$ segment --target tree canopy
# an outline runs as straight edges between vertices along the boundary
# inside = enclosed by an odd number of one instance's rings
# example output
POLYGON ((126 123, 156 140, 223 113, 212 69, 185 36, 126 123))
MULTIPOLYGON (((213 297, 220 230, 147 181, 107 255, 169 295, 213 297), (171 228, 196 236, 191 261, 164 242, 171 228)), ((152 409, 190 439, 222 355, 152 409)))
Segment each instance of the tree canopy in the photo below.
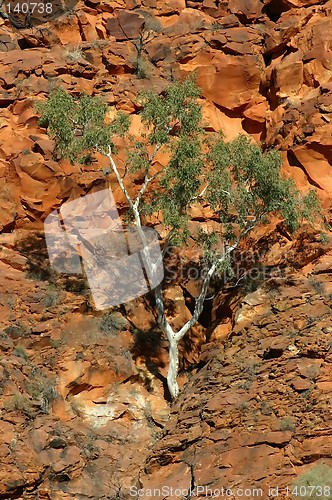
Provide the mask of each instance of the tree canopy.
POLYGON ((109 119, 109 107, 102 97, 85 95, 74 97, 61 88, 51 93, 45 102, 38 103, 37 107, 41 114, 41 125, 45 126, 55 142, 55 151, 62 157, 83 163, 91 160, 97 152, 107 157, 112 171, 128 202, 128 211, 144 242, 141 225, 147 215, 158 214, 168 235, 163 244, 181 247, 190 237, 190 209, 193 203, 203 203, 211 208, 219 225, 218 231, 199 231, 195 236, 195 242, 202 250, 209 265, 207 272, 202 278, 202 287, 191 318, 178 332, 174 331, 166 317, 161 286, 155 289, 156 306, 158 311, 158 322, 170 342, 170 368, 168 383, 173 398, 178 394, 176 379, 178 367, 176 358, 178 354, 177 343, 195 323, 201 314, 211 278, 217 270, 230 265, 233 252, 254 227, 269 220, 269 216, 276 215, 283 218, 290 231, 295 231, 303 221, 317 221, 321 216, 321 208, 315 192, 311 190, 304 195, 299 192, 292 179, 286 177, 281 173, 282 157, 276 150, 263 151, 249 136, 241 135, 232 141, 226 142, 222 133, 208 133, 202 119, 202 109, 198 101, 201 91, 191 77, 168 86, 162 94, 151 91, 142 92, 138 97, 136 104, 141 118, 142 126, 138 136, 130 133, 130 116, 119 112, 114 120, 109 119), (115 145, 117 137, 121 137, 126 147, 125 156, 126 176, 132 176, 138 171, 143 173, 141 185, 137 188, 133 183, 127 183, 127 188, 118 170, 118 152, 115 145), (152 173, 153 163, 159 151, 167 153, 168 162, 156 172, 152 173))

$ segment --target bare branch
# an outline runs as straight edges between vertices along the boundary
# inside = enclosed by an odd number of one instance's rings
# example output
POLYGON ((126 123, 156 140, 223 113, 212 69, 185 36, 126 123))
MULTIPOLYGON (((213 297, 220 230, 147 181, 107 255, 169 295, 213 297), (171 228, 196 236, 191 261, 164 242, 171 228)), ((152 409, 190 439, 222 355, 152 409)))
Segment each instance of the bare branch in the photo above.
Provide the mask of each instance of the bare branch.
MULTIPOLYGON (((109 153, 106 153, 121 189, 125 196, 133 213, 135 220, 135 224, 137 228, 138 234, 143 245, 143 251, 146 259, 146 263, 152 275, 155 269, 156 265, 152 263, 147 240, 141 225, 141 220, 138 205, 140 198, 137 197, 134 204, 124 185, 111 153, 111 149, 109 146, 109 153)), ((160 285, 154 290, 157 310, 158 312, 158 323, 167 337, 171 337, 174 338, 174 333, 165 316, 164 308, 164 304, 161 286, 160 285)), ((146 189, 148 182, 154 178, 157 174, 155 174, 152 178, 146 177, 148 180, 142 185, 146 189)), ((141 187, 140 196, 145 192, 141 187)))
POLYGON ((200 294, 196 300, 194 312, 191 318, 175 335, 176 342, 177 341, 181 340, 188 331, 197 321, 199 317, 202 312, 205 299, 210 282, 213 275, 218 265, 225 261, 226 257, 238 246, 239 240, 228 248, 224 253, 222 257, 213 263, 210 268, 204 279, 203 285, 200 294))
POLYGON ((247 226, 237 239, 235 243, 229 247, 227 249, 224 253, 221 258, 217 259, 211 266, 204 280, 200 294, 196 300, 194 312, 190 320, 175 334, 175 338, 177 342, 183 338, 183 337, 188 331, 197 321, 199 317, 202 312, 204 303, 209 285, 212 277, 218 266, 219 265, 224 262, 226 258, 233 250, 237 248, 240 242, 246 234, 250 232, 257 224, 259 220, 255 217, 247 226))
POLYGON ((194 196, 191 200, 191 202, 197 200, 197 199, 202 197, 207 189, 209 185, 209 183, 206 184, 206 185, 198 195, 194 196))
POLYGON ((134 205, 132 200, 127 190, 124 185, 121 177, 112 156, 111 148, 109 145, 109 153, 105 153, 105 154, 109 160, 113 170, 115 174, 119 185, 126 198, 131 209, 134 210, 134 205))
POLYGON ((155 157, 160 148, 161 148, 162 144, 158 144, 156 145, 154 150, 149 158, 148 163, 149 161, 149 165, 151 165, 153 160, 154 160, 155 157))
POLYGON ((203 197, 203 196, 205 193, 209 185, 209 183, 206 184, 206 185, 198 195, 197 198, 203 197))
POLYGON ((146 190, 149 183, 155 179, 159 174, 160 176, 161 171, 159 171, 151 177, 148 177, 148 171, 145 177, 144 182, 138 194, 134 204, 136 207, 137 209, 140 202, 141 198, 146 190))

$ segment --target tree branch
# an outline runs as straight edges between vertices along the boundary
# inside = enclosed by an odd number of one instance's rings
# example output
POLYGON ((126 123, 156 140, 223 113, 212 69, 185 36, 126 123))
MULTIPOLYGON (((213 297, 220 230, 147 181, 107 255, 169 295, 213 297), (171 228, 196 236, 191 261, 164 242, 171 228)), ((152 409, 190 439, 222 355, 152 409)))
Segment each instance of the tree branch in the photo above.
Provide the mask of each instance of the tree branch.
POLYGON ((145 192, 149 183, 155 179, 161 172, 161 171, 158 172, 151 177, 149 177, 149 173, 151 164, 160 148, 161 148, 162 144, 157 144, 154 149, 154 150, 148 160, 149 167, 148 168, 145 177, 144 182, 140 190, 134 203, 134 207, 135 205, 137 209, 138 208, 141 198, 145 192))
MULTIPOLYGON (((141 225, 141 220, 138 208, 137 197, 134 204, 124 185, 111 153, 111 149, 109 146, 109 153, 106 153, 121 189, 125 196, 131 209, 132 209, 135 220, 135 224, 137 228, 138 234, 143 245, 143 252, 146 259, 146 263, 152 276, 156 266, 152 263, 147 240, 141 225)), ((158 323, 165 334, 167 335, 168 339, 174 339, 174 332, 167 320, 165 316, 164 303, 161 286, 159 285, 154 289, 157 310, 158 314, 158 323)), ((148 184, 149 181, 156 176, 150 178, 146 177, 148 180, 143 184, 144 190, 141 187, 141 197, 148 184)), ((157 151, 157 147, 156 147, 152 156, 151 154, 150 160, 152 161, 157 151)), ((157 264, 159 264, 158 260, 157 264)))
POLYGON ((175 338, 177 342, 183 338, 183 337, 188 331, 197 321, 199 317, 202 312, 204 302, 211 279, 218 265, 219 264, 225 261, 227 255, 229 254, 238 246, 239 240, 235 243, 224 252, 223 256, 212 264, 207 274, 204 279, 203 285, 200 294, 196 300, 194 312, 190 320, 175 334, 175 338))
POLYGON ((121 177, 119 173, 116 165, 113 159, 111 151, 111 147, 109 145, 109 153, 105 153, 111 164, 113 170, 115 174, 119 185, 126 198, 131 209, 134 210, 134 205, 132 200, 127 190, 124 185, 121 177))
POLYGON ((175 338, 177 342, 183 338, 183 337, 188 331, 197 321, 199 317, 202 312, 204 303, 209 285, 212 277, 218 265, 225 261, 226 257, 235 249, 236 249, 243 237, 256 226, 259 220, 255 217, 251 222, 239 236, 234 244, 227 248, 222 257, 216 260, 211 266, 206 276, 205 276, 201 292, 196 300, 194 312, 190 320, 175 334, 175 338))
POLYGON ((206 185, 199 194, 195 196, 190 200, 191 202, 194 201, 203 196, 209 185, 209 183, 206 184, 206 185))
POLYGON ((155 179, 159 174, 160 176, 161 171, 159 171, 151 177, 147 176, 149 172, 147 172, 145 177, 144 182, 138 194, 134 204, 134 205, 137 209, 141 199, 141 198, 146 190, 149 183, 155 179))

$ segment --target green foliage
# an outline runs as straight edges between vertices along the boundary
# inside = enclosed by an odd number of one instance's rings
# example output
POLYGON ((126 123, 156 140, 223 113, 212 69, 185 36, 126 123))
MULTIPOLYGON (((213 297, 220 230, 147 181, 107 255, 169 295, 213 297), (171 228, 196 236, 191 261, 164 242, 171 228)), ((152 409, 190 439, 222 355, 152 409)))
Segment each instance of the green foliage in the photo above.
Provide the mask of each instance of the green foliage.
POLYGON ((47 377, 39 368, 33 367, 31 380, 26 383, 26 389, 29 395, 40 402, 41 408, 44 413, 49 413, 49 406, 51 402, 57 398, 56 384, 54 379, 47 377))
MULTIPOLYGON (((72 160, 85 161, 97 151, 107 154, 111 151, 114 162, 118 164, 113 141, 116 135, 123 137, 126 145, 126 172, 129 177, 139 171, 150 176, 150 170, 154 156, 160 149, 169 155, 169 160, 159 173, 153 189, 147 189, 141 201, 140 210, 141 216, 157 213, 161 214, 164 226, 169 230, 171 244, 181 246, 191 235, 188 224, 190 218, 189 210, 193 202, 206 202, 214 211, 220 222, 219 235, 200 234, 196 241, 203 249, 209 262, 216 260, 222 251, 216 247, 216 241, 221 239, 227 246, 236 243, 258 223, 267 221, 270 214, 282 215, 290 231, 296 230, 303 220, 312 221, 319 217, 321 208, 314 191, 305 196, 301 195, 292 181, 280 175, 282 159, 279 153, 273 150, 264 152, 251 140, 243 135, 230 142, 225 142, 222 134, 206 134, 202 124, 202 110, 197 100, 201 92, 195 83, 194 76, 172 84, 160 95, 152 91, 145 91, 139 95, 137 103, 144 128, 140 137, 132 137, 129 133, 130 117, 120 113, 111 124, 106 121, 108 107, 101 97, 82 95, 76 99, 61 89, 52 92, 45 103, 39 103, 38 108, 41 113, 41 121, 55 141, 57 151, 72 160), (203 194, 202 186, 207 186, 203 194)), ((230 263, 225 261, 222 265, 228 267, 230 263)))
POLYGON ((88 156, 91 151, 100 150, 107 153, 110 146, 114 151, 114 146, 112 140, 114 134, 122 135, 128 130, 129 122, 128 117, 123 114, 119 114, 115 121, 109 124, 106 123, 106 115, 108 108, 107 104, 101 97, 82 94, 79 98, 75 98, 67 93, 61 88, 53 91, 45 103, 37 103, 36 108, 41 114, 40 125, 48 128, 48 133, 55 140, 56 148, 62 157, 67 157, 72 161, 77 160, 81 162, 88 156))
POLYGON ((123 331, 128 327, 127 322, 125 318, 120 314, 115 312, 111 312, 103 316, 103 317, 100 323, 100 329, 104 332, 108 334, 114 334, 120 332, 118 331, 123 331))
POLYGON ((289 417, 285 417, 281 419, 280 424, 280 431, 295 431, 296 427, 296 423, 295 423, 293 418, 289 417))
POLYGON ((13 354, 18 357, 20 357, 26 361, 28 361, 29 357, 29 356, 26 350, 23 346, 16 346, 14 350, 13 349, 13 354))
POLYGON ((332 500, 332 468, 324 463, 319 463, 309 471, 304 473, 298 477, 292 486, 292 495, 294 499, 299 498, 299 497, 304 500, 323 498, 326 500, 332 500))
POLYGON ((187 229, 188 217, 187 210, 200 186, 204 168, 204 155, 202 151, 204 134, 201 122, 202 118, 201 108, 197 102, 200 92, 194 82, 193 78, 189 78, 181 83, 176 83, 166 89, 163 95, 159 96, 151 91, 141 93, 140 102, 142 107, 141 116, 143 123, 148 131, 147 142, 152 145, 163 146, 170 154, 170 160, 160 176, 160 188, 153 193, 152 201, 148 207, 150 212, 161 211, 164 224, 172 230, 171 244, 180 245, 187 240, 190 234, 187 229))
POLYGON ((281 177, 280 172, 282 161, 280 154, 274 150, 263 153, 261 149, 246 136, 241 135, 230 143, 225 143, 222 136, 210 143, 210 149, 207 154, 210 170, 209 177, 209 186, 207 192, 207 198, 212 207, 219 213, 221 221, 224 225, 226 238, 231 241, 235 240, 234 228, 245 229, 251 223, 259 220, 266 221, 268 213, 281 213, 289 229, 294 232, 299 226, 302 220, 312 220, 319 214, 320 206, 314 191, 310 191, 308 195, 303 197, 296 188, 292 180, 281 177))
POLYGON ((200 95, 200 90, 196 85, 192 76, 181 83, 178 82, 168 87, 161 96, 152 91, 141 92, 139 100, 142 107, 141 116, 144 124, 152 129, 148 136, 150 144, 159 144, 170 143, 173 137, 169 133, 177 124, 180 129, 178 137, 183 138, 187 136, 191 137, 202 131, 201 124, 201 108, 197 102, 197 99, 200 95))
POLYGON ((19 393, 15 393, 10 399, 5 401, 4 403, 4 407, 6 411, 18 411, 23 413, 29 417, 32 417, 34 413, 32 405, 28 398, 19 393))
MULTIPOLYGON (((320 234, 320 239, 319 241, 324 244, 328 243, 329 241, 329 239, 327 235, 322 231, 320 234)), ((329 227, 325 229, 329 230, 332 228, 329 227)))

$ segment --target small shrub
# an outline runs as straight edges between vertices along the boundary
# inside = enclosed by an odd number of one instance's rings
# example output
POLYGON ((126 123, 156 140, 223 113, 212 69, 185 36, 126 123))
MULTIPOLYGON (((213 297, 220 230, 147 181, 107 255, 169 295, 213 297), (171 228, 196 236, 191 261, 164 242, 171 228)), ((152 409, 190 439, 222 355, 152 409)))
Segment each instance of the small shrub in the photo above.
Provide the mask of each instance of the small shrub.
POLYGON ((66 275, 63 279, 63 288, 67 291, 79 294, 84 295, 88 294, 90 289, 87 281, 85 277, 80 275, 76 275, 70 276, 66 275))
POLYGON ((63 297, 63 295, 62 291, 58 289, 53 285, 48 285, 47 288, 47 292, 45 296, 42 301, 46 309, 58 305, 61 301, 63 297))
POLYGON ((218 22, 218 21, 214 22, 213 21, 211 28, 212 32, 214 32, 219 30, 223 30, 227 28, 227 26, 218 22))
POLYGON ((311 390, 309 389, 302 391, 301 394, 302 397, 307 400, 308 399, 311 397, 311 390))
POLYGON ((322 232, 320 234, 319 241, 324 244, 328 243, 329 241, 329 239, 326 233, 322 232))
POLYGON ((84 59, 84 55, 81 47, 77 46, 75 46, 70 49, 67 49, 66 54, 67 61, 68 60, 74 62, 84 59))
POLYGON ((9 449, 13 452, 15 452, 17 448, 17 440, 14 438, 12 438, 8 446, 9 446, 9 449))
POLYGON ((291 431, 295 431, 296 425, 294 421, 291 417, 284 417, 286 418, 282 418, 280 422, 280 431, 287 431, 287 430, 291 431))
POLYGON ((114 334, 120 331, 122 331, 126 329, 127 323, 126 319, 121 315, 117 313, 113 312, 111 312, 103 317, 100 324, 100 329, 104 332, 108 334, 114 334))
POLYGON ((54 380, 47 378, 41 371, 37 370, 33 376, 31 381, 27 382, 26 389, 29 395, 41 403, 41 408, 44 413, 49 413, 49 407, 51 402, 56 399, 57 395, 56 388, 54 380))
POLYGON ((13 352, 14 355, 23 359, 26 361, 29 359, 29 356, 26 350, 23 346, 16 346, 13 352))
POLYGON ((239 385, 240 390, 241 389, 248 390, 250 389, 252 385, 252 381, 251 380, 247 380, 245 381, 239 385))
POLYGON ((141 12, 142 14, 145 18, 144 29, 147 33, 149 36, 149 32, 153 34, 161 33, 162 31, 162 26, 159 20, 158 19, 147 12, 141 12))
POLYGON ((30 329, 24 324, 19 321, 16 321, 16 323, 7 327, 2 331, 2 335, 6 338, 10 337, 11 338, 15 339, 27 337, 30 333, 30 329))
POLYGON ((140 54, 133 62, 134 69, 136 74, 139 79, 143 79, 151 77, 153 66, 147 59, 147 58, 141 55, 140 54))
POLYGON ((319 463, 312 469, 300 475, 292 485, 292 497, 295 499, 301 498, 301 500, 313 500, 321 498, 325 500, 332 500, 332 468, 324 463, 319 463))
POLYGON ((17 393, 13 395, 9 401, 5 401, 4 406, 5 410, 10 411, 19 411, 23 413, 29 417, 32 417, 34 412, 31 403, 28 398, 19 393, 17 393))
POLYGON ((83 445, 83 451, 85 456, 88 461, 97 459, 100 455, 100 451, 98 447, 92 443, 90 442, 88 443, 83 445))
POLYGON ((248 403, 246 402, 242 402, 238 404, 237 404, 236 408, 240 411, 242 412, 246 412, 248 411, 250 407, 248 403))
POLYGON ((132 42, 135 48, 136 52, 134 59, 132 61, 137 77, 141 79, 150 77, 153 69, 153 64, 149 61, 147 57, 144 53, 145 47, 153 40, 156 35, 162 31, 162 27, 159 21, 148 13, 142 13, 145 18, 144 24, 138 37, 132 42))
POLYGON ((61 339, 50 339, 50 345, 51 347, 56 349, 57 348, 61 346, 62 344, 63 346, 63 340, 61 339))
POLYGON ((316 293, 320 295, 324 295, 325 291, 324 283, 318 280, 313 277, 310 277, 309 279, 309 283, 315 291, 316 293))
POLYGON ((261 413, 264 415, 269 415, 273 414, 273 408, 272 404, 268 401, 263 401, 260 406, 261 406, 261 413))
POLYGON ((251 378, 257 375, 257 370, 259 366, 259 364, 255 362, 251 362, 248 366, 247 368, 247 372, 251 378))

